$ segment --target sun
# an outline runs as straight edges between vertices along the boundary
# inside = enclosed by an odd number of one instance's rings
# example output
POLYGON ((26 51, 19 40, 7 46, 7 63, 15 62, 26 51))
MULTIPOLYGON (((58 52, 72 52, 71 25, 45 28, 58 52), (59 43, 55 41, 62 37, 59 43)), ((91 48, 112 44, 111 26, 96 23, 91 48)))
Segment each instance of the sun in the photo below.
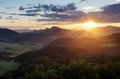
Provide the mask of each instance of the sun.
POLYGON ((93 28, 97 27, 95 22, 93 21, 89 21, 85 23, 83 23, 83 26, 86 28, 93 28))
POLYGON ((86 22, 80 23, 75 23, 74 25, 76 28, 77 29, 89 30, 93 30, 98 27, 101 27, 99 26, 101 25, 96 22, 92 20, 87 20, 86 22))

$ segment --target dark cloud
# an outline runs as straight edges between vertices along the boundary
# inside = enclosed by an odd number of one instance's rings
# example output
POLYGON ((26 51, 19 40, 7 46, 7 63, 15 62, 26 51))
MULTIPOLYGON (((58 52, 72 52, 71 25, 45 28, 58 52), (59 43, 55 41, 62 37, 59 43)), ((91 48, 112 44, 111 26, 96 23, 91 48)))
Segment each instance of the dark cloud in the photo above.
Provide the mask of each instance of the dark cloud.
POLYGON ((87 17, 96 21, 96 22, 105 23, 116 23, 120 22, 120 15, 108 15, 110 14, 106 15, 108 14, 103 14, 103 12, 91 12, 93 13, 89 13, 88 12, 87 17))
MULTIPOLYGON (((101 17, 96 17, 100 20, 98 21, 107 22, 120 22, 120 3, 115 4, 107 5, 101 8, 103 11, 101 13, 101 17)), ((99 11, 99 13, 100 13, 100 12, 99 11)))
POLYGON ((74 3, 71 3, 66 6, 67 8, 67 10, 76 10, 77 6, 76 8, 74 3))
POLYGON ((29 13, 31 14, 27 13, 25 14, 18 14, 16 15, 25 16, 37 16, 37 14, 33 13, 29 13))
POLYGON ((10 13, 4 12, 0 12, 0 14, 8 15, 12 16, 16 15, 23 16, 36 16, 38 14, 30 13, 31 14, 27 13, 19 13, 21 14, 14 13, 10 13))
MULTIPOLYGON (((61 6, 62 5, 52 5, 54 4, 46 5, 47 4, 42 5, 40 4, 32 6, 26 7, 19 7, 19 10, 23 12, 24 13, 17 14, 13 13, 9 13, 1 12, 3 14, 10 15, 14 16, 12 15, 27 16, 38 16, 39 17, 41 18, 37 20, 38 21, 42 21, 40 20, 47 21, 52 21, 50 20, 55 21, 68 21, 69 18, 69 21, 74 19, 75 21, 75 19, 80 17, 83 13, 79 11, 79 12, 76 11, 76 7, 77 8, 74 3, 69 3, 69 4, 61 6), (41 19, 42 18, 41 17, 45 17, 50 19, 48 19, 44 20, 46 19, 41 19)), ((5 18, 8 19, 12 19, 10 16, 9 18, 5 18)))
POLYGON ((36 5, 30 4, 26 7, 19 7, 19 9, 22 13, 19 14, 15 13, 10 13, 0 12, 2 14, 10 15, 9 16, 8 18, 5 19, 13 20, 17 18, 9 17, 11 16, 17 15, 22 16, 26 16, 30 17, 28 16, 36 17, 36 20, 35 21, 39 22, 43 21, 52 22, 70 22, 68 23, 73 22, 82 22, 86 20, 87 19, 92 19, 97 21, 95 22, 103 22, 101 23, 105 22, 103 23, 107 22, 105 23, 110 22, 120 22, 120 4, 115 4, 109 5, 102 7, 102 11, 94 12, 90 12, 86 14, 85 12, 81 11, 78 10, 74 3, 70 3, 66 5, 57 5, 49 4, 51 5, 43 4, 38 4, 36 5))
POLYGON ((25 8, 23 7, 19 7, 20 12, 21 10, 25 10, 25 8))
POLYGON ((36 20, 39 21, 70 21, 74 20, 74 21, 81 18, 82 16, 83 18, 86 14, 84 12, 75 10, 77 9, 77 8, 74 3, 70 3, 66 5, 61 5, 63 6, 59 5, 54 5, 52 4, 48 5, 46 4, 42 5, 40 4, 32 6, 26 7, 20 7, 19 10, 21 10, 25 12, 26 13, 20 14, 18 15, 25 16, 38 16, 45 17, 48 19, 43 19, 41 18, 36 20))
POLYGON ((26 13, 29 14, 36 14, 37 16, 37 12, 42 11, 40 10, 34 9, 36 10, 27 10, 26 13))
POLYGON ((49 18, 45 19, 40 18, 35 21, 39 22, 46 21, 51 21, 52 22, 57 21, 49 18))
POLYGON ((0 19, 2 19, 2 16, 0 16, 0 19))
POLYGON ((49 14, 44 14, 41 16, 45 17, 49 17, 49 18, 57 20, 58 18, 58 20, 63 19, 61 20, 69 18, 71 16, 67 14, 61 14, 55 13, 51 13, 49 14))
POLYGON ((86 17, 86 13, 85 13, 81 11, 75 11, 73 12, 60 13, 53 13, 47 14, 47 13, 40 16, 45 17, 52 18, 48 20, 61 21, 70 21, 68 22, 78 21, 79 19, 79 21, 86 17))
POLYGON ((102 7, 103 11, 104 14, 109 15, 115 15, 120 14, 120 3, 116 4, 109 5, 102 7))
POLYGON ((20 20, 17 18, 12 17, 14 16, 9 16, 6 18, 4 19, 11 20, 12 20, 12 22, 16 20, 20 20))
POLYGON ((34 6, 28 7, 24 8, 26 7, 19 7, 19 10, 23 10, 21 11, 25 10, 28 14, 29 11, 29 13, 38 12, 63 12, 76 10, 77 7, 76 7, 74 3, 70 3, 68 4, 63 6, 59 5, 52 5, 54 4, 46 5, 48 4, 41 5, 39 4, 34 6))
POLYGON ((48 8, 49 7, 49 11, 50 10, 54 12, 61 12, 72 11, 76 10, 77 7, 76 7, 74 3, 70 3, 65 6, 63 6, 57 5, 59 6, 52 5, 48 6, 48 7, 45 8, 48 9, 48 8))

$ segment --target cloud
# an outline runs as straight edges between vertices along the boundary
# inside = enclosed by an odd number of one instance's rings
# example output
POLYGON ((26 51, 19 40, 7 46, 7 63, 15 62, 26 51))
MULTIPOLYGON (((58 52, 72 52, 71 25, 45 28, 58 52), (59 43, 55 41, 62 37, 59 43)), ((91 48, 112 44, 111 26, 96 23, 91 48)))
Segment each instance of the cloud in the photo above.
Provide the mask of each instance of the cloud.
POLYGON ((115 15, 120 14, 120 3, 115 4, 109 5, 102 7, 103 11, 104 14, 109 15, 115 15))
POLYGON ((61 6, 62 5, 54 5, 52 4, 48 5, 46 4, 42 5, 40 4, 29 7, 19 7, 20 12, 21 11, 25 11, 26 13, 33 14, 34 13, 35 15, 35 12, 37 16, 37 13, 44 12, 44 13, 49 12, 63 13, 64 12, 77 10, 75 9, 77 8, 74 3, 69 3, 69 4, 61 6))
POLYGON ((2 19, 2 16, 0 16, 0 19, 2 19))
POLYGON ((31 13, 30 14, 26 13, 24 14, 18 14, 16 15, 25 16, 37 16, 37 14, 31 13))
POLYGON ((40 4, 34 5, 30 4, 29 6, 25 7, 24 6, 20 7, 19 6, 19 11, 22 11, 19 13, 12 13, 0 12, 1 14, 5 14, 9 16, 9 17, 5 18, 11 20, 16 20, 18 19, 13 17, 14 15, 21 16, 27 16, 31 18, 31 17, 34 18, 34 21, 41 22, 66 22, 73 23, 78 22, 82 22, 86 20, 91 18, 92 19, 97 21, 98 22, 120 22, 120 5, 119 3, 115 4, 107 5, 103 7, 102 6, 102 11, 92 12, 91 11, 96 8, 92 6, 83 7, 83 11, 78 10, 75 4, 73 3, 68 3, 70 4, 62 5, 57 5, 49 4, 51 5, 44 4, 40 4), (86 12, 88 13, 85 13, 86 12))
POLYGON ((48 17, 53 19, 57 19, 55 20, 60 19, 65 19, 66 17, 66 19, 70 16, 67 14, 61 14, 55 13, 51 13, 49 14, 45 14, 41 15, 44 17, 48 17))
POLYGON ((119 23, 120 21, 120 4, 118 3, 115 4, 107 5, 101 8, 102 10, 103 11, 94 12, 90 12, 87 14, 88 18, 90 18, 97 21, 97 22, 106 23, 119 23))
POLYGON ((19 10, 26 13, 20 14, 18 15, 25 16, 36 16, 39 18, 37 20, 38 22, 43 21, 70 21, 68 22, 72 21, 71 22, 74 20, 75 21, 79 19, 79 20, 85 16, 86 14, 85 13, 81 11, 77 11, 77 8, 74 3, 69 3, 66 5, 57 5, 49 4, 51 5, 44 4, 42 5, 40 4, 32 6, 29 5, 29 7, 20 7, 19 10), (43 19, 43 18, 47 18, 48 19, 43 19))
POLYGON ((85 12, 90 12, 94 10, 96 8, 92 6, 86 6, 88 7, 84 7, 81 9, 85 12))
POLYGON ((83 18, 86 14, 84 12, 75 10, 77 9, 77 8, 74 3, 69 3, 65 5, 59 5, 49 4, 51 5, 43 4, 31 5, 30 3, 30 5, 26 7, 22 6, 18 8, 20 9, 17 9, 22 12, 18 13, 12 13, 0 12, 0 13, 10 16, 5 19, 13 20, 15 18, 11 17, 15 15, 22 16, 26 16, 30 17, 28 16, 36 17, 37 21, 37 22, 44 21, 63 21, 61 22, 66 21, 72 22, 74 19, 74 21, 78 19, 80 20, 80 18, 83 18))
POLYGON ((19 15, 15 13, 10 13, 4 12, 0 12, 0 14, 7 15, 19 15))
POLYGON ((71 23, 67 22, 58 22, 60 23, 56 22, 49 22, 41 24, 44 25, 53 25, 51 26, 56 25, 67 25, 71 23))
POLYGON ((116 3, 118 4, 113 4, 102 7, 101 17, 99 17, 99 21, 100 20, 104 22, 120 22, 120 3, 116 3))
POLYGON ((17 18, 12 17, 14 16, 9 16, 6 18, 5 19, 9 20, 13 20, 11 22, 15 21, 16 20, 20 20, 17 18))
POLYGON ((120 0, 115 0, 118 2, 120 2, 120 0))
POLYGON ((20 12, 21 10, 25 10, 25 8, 23 7, 19 7, 20 12))
MULTIPOLYGON (((51 18, 47 20, 49 20, 52 21, 50 20, 54 21, 58 21, 62 22, 66 21, 70 22, 77 21, 79 20, 80 21, 83 17, 84 19, 86 15, 87 14, 81 11, 73 11, 73 12, 59 13, 53 13, 47 14, 47 13, 40 16, 45 17, 51 18)), ((40 19, 40 21, 41 21, 41 20, 40 19)))

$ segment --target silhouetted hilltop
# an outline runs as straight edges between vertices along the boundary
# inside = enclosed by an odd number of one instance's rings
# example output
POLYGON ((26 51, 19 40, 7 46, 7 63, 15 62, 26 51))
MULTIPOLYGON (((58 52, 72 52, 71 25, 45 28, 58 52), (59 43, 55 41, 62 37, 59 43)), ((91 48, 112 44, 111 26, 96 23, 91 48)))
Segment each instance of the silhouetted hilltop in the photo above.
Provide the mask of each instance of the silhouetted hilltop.
POLYGON ((49 42, 61 37, 65 37, 69 32, 69 30, 63 29, 57 27, 53 27, 51 28, 47 29, 49 28, 42 30, 38 30, 30 32, 25 33, 21 33, 20 36, 15 39, 16 40, 20 42, 24 42, 22 41, 27 42, 32 42, 43 43, 44 44, 49 43, 49 42))
POLYGON ((43 29, 39 30, 35 30, 29 33, 34 33, 47 34, 51 34, 54 33, 52 34, 57 33, 62 33, 63 31, 63 33, 70 30, 64 29, 56 26, 52 26, 54 27, 43 29))
POLYGON ((104 27, 98 27, 94 29, 94 30, 102 36, 103 35, 110 35, 116 33, 120 33, 120 27, 114 26, 106 26, 104 27))
POLYGON ((3 41, 10 41, 14 39, 15 37, 16 39, 16 36, 20 35, 16 32, 12 30, 4 28, 0 28, 0 40, 3 41))

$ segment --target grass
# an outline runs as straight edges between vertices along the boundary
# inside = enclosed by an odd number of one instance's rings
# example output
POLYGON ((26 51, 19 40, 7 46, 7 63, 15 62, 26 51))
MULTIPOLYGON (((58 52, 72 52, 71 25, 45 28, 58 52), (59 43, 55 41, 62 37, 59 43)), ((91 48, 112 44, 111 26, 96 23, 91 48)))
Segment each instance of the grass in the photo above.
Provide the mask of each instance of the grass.
POLYGON ((32 50, 38 46, 40 48, 41 47, 40 44, 36 44, 32 45, 27 43, 22 44, 16 43, 10 43, 0 42, 0 51, 9 52, 13 54, 20 54, 27 51, 31 51, 32 50))
POLYGON ((19 66, 20 64, 17 63, 13 61, 0 61, 0 76, 3 76, 6 72, 16 70, 19 66))

